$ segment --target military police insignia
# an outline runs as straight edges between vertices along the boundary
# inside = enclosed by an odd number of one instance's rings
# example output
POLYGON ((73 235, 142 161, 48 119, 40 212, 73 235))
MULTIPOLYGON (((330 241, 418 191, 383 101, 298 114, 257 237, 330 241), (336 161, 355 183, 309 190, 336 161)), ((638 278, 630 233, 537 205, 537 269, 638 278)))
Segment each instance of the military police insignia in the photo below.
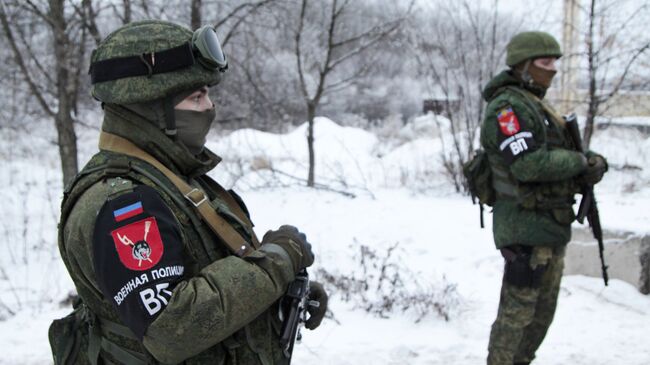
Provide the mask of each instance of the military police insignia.
POLYGON ((131 328, 137 336, 142 337, 148 326, 167 305, 171 298, 173 289, 183 277, 185 270, 182 250, 183 246, 179 228, 176 219, 159 194, 152 188, 143 185, 136 187, 131 191, 107 201, 98 213, 93 238, 93 260, 99 286, 107 300, 111 301, 121 320, 131 328))
POLYGON ((511 136, 520 131, 521 128, 517 117, 513 111, 511 106, 503 108, 497 113, 497 118, 501 132, 507 136, 511 136))
POLYGON ((149 217, 119 228, 111 232, 120 260, 128 269, 139 271, 148 270, 159 262, 163 254, 164 249, 156 221, 155 217, 149 217))
POLYGON ((506 106, 497 111, 497 120, 499 127, 497 134, 498 147, 501 152, 505 162, 509 165, 526 153, 536 149, 536 143, 532 131, 525 130, 523 121, 520 121, 513 110, 512 106, 506 106))

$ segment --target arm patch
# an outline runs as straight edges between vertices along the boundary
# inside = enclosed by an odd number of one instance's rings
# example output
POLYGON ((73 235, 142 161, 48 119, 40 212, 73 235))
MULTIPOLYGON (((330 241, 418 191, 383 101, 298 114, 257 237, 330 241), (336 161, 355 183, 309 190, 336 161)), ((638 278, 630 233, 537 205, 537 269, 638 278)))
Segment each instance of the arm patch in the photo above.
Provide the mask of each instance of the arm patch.
POLYGON ((497 131, 497 140, 499 150, 506 164, 510 165, 518 158, 537 149, 538 147, 534 137, 533 131, 528 126, 525 120, 520 120, 515 113, 512 106, 508 105, 499 109, 496 114, 497 120, 499 127, 497 131))
POLYGON ((173 288, 182 280, 184 272, 183 253, 183 246, 180 229, 171 211, 156 191, 148 186, 137 186, 134 191, 105 202, 98 214, 93 235, 93 261, 98 284, 106 300, 110 302, 116 310, 120 318, 134 333, 138 338, 142 338, 147 328, 165 307, 171 297, 173 288))

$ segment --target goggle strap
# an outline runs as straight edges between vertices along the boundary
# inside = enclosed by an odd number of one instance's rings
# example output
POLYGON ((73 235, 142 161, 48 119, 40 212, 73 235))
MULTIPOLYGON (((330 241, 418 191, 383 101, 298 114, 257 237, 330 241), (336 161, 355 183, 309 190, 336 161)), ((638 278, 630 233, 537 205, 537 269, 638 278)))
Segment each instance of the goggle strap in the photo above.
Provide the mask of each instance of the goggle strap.
POLYGON ((192 66, 195 62, 194 56, 191 44, 192 43, 188 42, 176 47, 153 53, 146 53, 141 55, 108 59, 92 63, 89 70, 92 84, 129 77, 144 76, 149 76, 173 71, 192 66))

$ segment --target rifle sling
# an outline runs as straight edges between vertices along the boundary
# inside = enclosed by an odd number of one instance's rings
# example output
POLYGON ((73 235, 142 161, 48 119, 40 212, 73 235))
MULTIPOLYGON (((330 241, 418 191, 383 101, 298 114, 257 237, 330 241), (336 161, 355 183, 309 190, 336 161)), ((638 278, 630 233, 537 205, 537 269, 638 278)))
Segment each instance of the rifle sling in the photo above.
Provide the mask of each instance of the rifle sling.
MULTIPOLYGON (((99 148, 105 150, 123 154, 143 160, 157 169, 171 181, 186 199, 190 201, 197 211, 213 232, 221 239, 231 252, 240 257, 247 256, 259 247, 259 242, 252 229, 250 229, 252 245, 223 218, 215 211, 209 203, 209 199, 203 191, 190 185, 148 153, 142 150, 126 139, 119 136, 102 131, 99 138, 99 148)), ((235 214, 246 224, 251 223, 234 200, 223 188, 217 191, 219 198, 225 201, 235 214)))

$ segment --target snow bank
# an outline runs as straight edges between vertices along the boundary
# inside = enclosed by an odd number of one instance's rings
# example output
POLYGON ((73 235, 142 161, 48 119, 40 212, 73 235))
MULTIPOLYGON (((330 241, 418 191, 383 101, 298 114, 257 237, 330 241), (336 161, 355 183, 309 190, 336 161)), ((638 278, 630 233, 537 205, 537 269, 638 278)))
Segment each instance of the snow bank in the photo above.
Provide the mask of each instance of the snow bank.
MULTIPOLYGON (((458 312, 447 322, 434 315, 416 324, 413 314, 401 314, 385 320, 371 316, 334 296, 330 302, 334 318, 326 320, 318 331, 304 333, 304 343, 296 347, 295 363, 337 364, 475 364, 484 362, 490 326, 496 314, 503 261, 494 249, 490 230, 478 228, 478 210, 465 196, 453 195, 442 170, 441 151, 450 126, 447 120, 429 115, 416 119, 412 125, 394 127, 394 133, 378 135, 358 129, 342 127, 325 118, 316 119, 316 182, 356 193, 354 200, 337 193, 300 187, 307 171, 306 124, 280 135, 242 129, 225 136, 211 134, 208 146, 226 158, 213 174, 227 185, 236 187, 249 205, 259 234, 288 222, 302 228, 313 244, 318 259, 312 273, 321 268, 343 272, 354 270, 354 254, 359 245, 367 245, 380 251, 399 243, 410 270, 429 283, 447 282, 455 284, 461 301, 458 312)), ((29 130, 1 130, 0 155, 3 165, 0 215, 2 234, 0 241, 0 346, 3 350, 0 364, 39 364, 51 362, 46 330, 51 320, 68 312, 58 304, 74 288, 60 260, 56 243, 56 225, 62 188, 53 127, 45 124, 29 126, 29 130)), ((640 365, 650 363, 650 349, 643 346, 650 323, 650 298, 640 294, 630 285, 614 279, 606 289, 600 279, 572 276, 563 281, 557 317, 538 355, 540 364, 623 364, 640 365)), ((646 232, 650 228, 648 174, 649 139, 627 130, 596 132, 592 148, 607 155, 613 168, 597 190, 604 228, 646 232), (627 163, 642 169, 621 168, 627 163)), ((96 148, 97 130, 86 128, 79 131, 80 154, 84 162, 96 148)), ((490 227, 491 216, 486 214, 486 227, 490 227)))
MULTIPOLYGON (((444 125, 446 119, 438 117, 441 122, 434 124, 432 115, 417 119, 415 123, 396 130, 396 140, 387 141, 378 139, 374 134, 357 128, 343 127, 326 118, 316 118, 314 126, 316 181, 339 190, 365 191, 380 188, 408 187, 419 184, 444 190, 446 183, 440 159, 439 124, 444 125)), ((236 131, 208 143, 209 147, 225 158, 223 170, 215 172, 215 176, 228 185, 236 185, 245 189, 263 186, 280 186, 304 184, 308 164, 307 127, 306 122, 289 133, 277 135, 249 129, 236 131)))

